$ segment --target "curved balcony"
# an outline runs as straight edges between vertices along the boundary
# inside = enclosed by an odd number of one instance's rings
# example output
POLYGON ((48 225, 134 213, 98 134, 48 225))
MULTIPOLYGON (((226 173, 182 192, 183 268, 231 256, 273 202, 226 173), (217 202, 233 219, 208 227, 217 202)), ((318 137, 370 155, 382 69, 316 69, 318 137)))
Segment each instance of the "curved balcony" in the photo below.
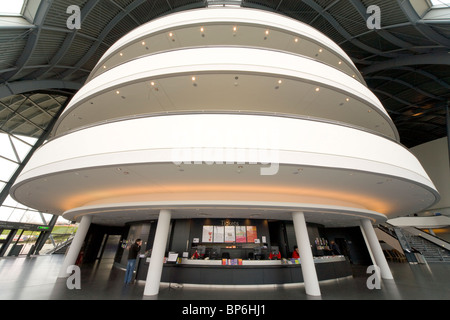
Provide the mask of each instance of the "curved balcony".
POLYGON ((256 47, 283 51, 308 57, 333 67, 356 79, 362 83, 365 83, 363 78, 349 57, 342 49, 326 36, 308 25, 287 17, 272 13, 255 9, 233 8, 208 8, 180 12, 153 20, 135 29, 120 39, 108 49, 94 68, 87 81, 117 66, 144 55, 190 47, 223 46, 256 47))
POLYGON ((132 60, 98 76, 81 88, 71 101, 55 126, 55 136, 85 126, 134 115, 142 115, 161 113, 215 112, 228 111, 247 113, 257 112, 282 115, 297 115, 341 122, 374 131, 392 139, 398 139, 398 133, 388 114, 374 94, 360 82, 336 69, 307 58, 282 52, 256 48, 220 47, 177 50, 149 55, 132 60))

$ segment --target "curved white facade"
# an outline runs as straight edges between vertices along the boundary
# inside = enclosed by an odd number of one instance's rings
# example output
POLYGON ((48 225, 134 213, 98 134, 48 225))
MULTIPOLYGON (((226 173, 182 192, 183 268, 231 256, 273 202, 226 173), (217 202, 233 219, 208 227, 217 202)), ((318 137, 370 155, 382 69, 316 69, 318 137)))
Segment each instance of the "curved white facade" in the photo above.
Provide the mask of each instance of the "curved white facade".
POLYGON ((312 28, 297 21, 271 13, 246 9, 215 8, 181 12, 149 22, 126 35, 107 51, 93 71, 86 84, 74 97, 55 126, 54 138, 38 149, 10 191, 13 197, 29 206, 77 220, 88 213, 96 223, 115 224, 147 219, 162 209, 170 209, 174 218, 197 217, 201 214, 218 217, 249 217, 291 219, 291 211, 303 211, 307 220, 329 226, 353 226, 368 218, 377 223, 388 218, 424 210, 439 200, 438 192, 417 159, 398 142, 398 133, 382 104, 367 87, 348 56, 332 41, 312 28))

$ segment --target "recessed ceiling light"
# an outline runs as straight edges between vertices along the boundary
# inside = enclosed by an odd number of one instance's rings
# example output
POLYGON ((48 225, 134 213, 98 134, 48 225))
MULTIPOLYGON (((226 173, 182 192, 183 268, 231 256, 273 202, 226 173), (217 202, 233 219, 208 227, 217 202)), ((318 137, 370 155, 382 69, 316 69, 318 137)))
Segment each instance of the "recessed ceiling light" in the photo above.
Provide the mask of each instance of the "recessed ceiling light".
POLYGON ((200 30, 202 32, 204 32, 204 27, 201 27, 200 30))
POLYGON ((323 50, 324 49, 319 49, 320 54, 323 50))
POLYGON ((233 31, 236 32, 237 30, 237 26, 233 26, 233 31))
POLYGON ((171 31, 169 34, 169 37, 172 37, 173 35, 173 33, 171 31))
POLYGON ((346 98, 346 100, 348 103, 350 99, 348 98, 346 98))
POLYGON ((145 41, 142 41, 141 44, 144 45, 146 44, 145 41))
POLYGON ((342 61, 339 61, 338 64, 341 65, 342 63, 342 61))
POLYGON ((120 56, 124 56, 123 55, 122 51, 121 53, 119 53, 120 56))
POLYGON ((120 90, 119 92, 117 89, 116 94, 120 94, 120 90))
POLYGON ((155 84, 156 83, 152 81, 151 83, 150 81, 151 86, 154 86, 155 84))
POLYGON ((194 81, 196 81, 196 77, 194 76, 192 76, 191 80, 194 81))
POLYGON ((266 30, 265 33, 267 36, 269 34, 269 30, 266 30))
POLYGON ((296 38, 295 37, 294 42, 298 42, 299 40, 300 39, 296 38))
POLYGON ((316 92, 319 92, 320 90, 319 86, 318 88, 317 86, 315 89, 316 92))

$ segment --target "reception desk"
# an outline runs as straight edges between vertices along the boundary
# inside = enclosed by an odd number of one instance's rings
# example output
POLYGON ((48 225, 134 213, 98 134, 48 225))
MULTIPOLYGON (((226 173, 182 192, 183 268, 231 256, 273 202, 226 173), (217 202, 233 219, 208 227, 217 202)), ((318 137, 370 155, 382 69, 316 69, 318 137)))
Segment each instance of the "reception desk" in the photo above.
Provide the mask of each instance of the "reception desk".
MULTIPOLYGON (((303 278, 301 264, 289 264, 279 260, 242 260, 242 265, 223 265, 221 260, 200 260, 182 259, 181 263, 176 264, 166 263, 163 268, 161 282, 172 283, 206 285, 271 285, 294 284, 303 283, 303 278)), ((327 257, 314 258, 318 281, 334 279, 352 276, 352 271, 349 262, 342 256, 331 256, 327 257)), ((140 258, 137 265, 137 280, 146 280, 150 258, 140 258)))

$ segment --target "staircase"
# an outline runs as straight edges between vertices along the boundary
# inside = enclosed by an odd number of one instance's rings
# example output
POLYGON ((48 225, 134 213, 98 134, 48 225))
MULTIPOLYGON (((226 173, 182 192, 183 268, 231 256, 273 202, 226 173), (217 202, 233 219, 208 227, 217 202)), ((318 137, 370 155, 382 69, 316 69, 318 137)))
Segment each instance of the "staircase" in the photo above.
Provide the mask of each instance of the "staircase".
POLYGON ((65 254, 66 251, 68 247, 72 243, 73 237, 73 236, 67 240, 54 248, 46 252, 45 254, 65 254))
POLYGON ((403 232, 407 239, 411 247, 419 251, 425 258, 427 262, 450 262, 450 251, 439 247, 439 246, 419 236, 413 234, 404 229, 403 228, 403 232))

